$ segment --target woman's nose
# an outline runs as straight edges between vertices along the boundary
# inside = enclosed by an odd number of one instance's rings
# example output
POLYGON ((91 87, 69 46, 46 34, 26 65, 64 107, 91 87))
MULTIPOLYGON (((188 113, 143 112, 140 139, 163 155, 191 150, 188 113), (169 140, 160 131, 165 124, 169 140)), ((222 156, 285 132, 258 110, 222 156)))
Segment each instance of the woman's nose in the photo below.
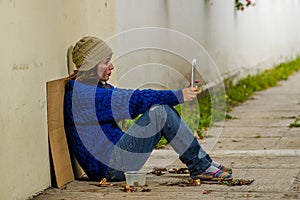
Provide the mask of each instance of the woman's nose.
POLYGON ((113 64, 111 62, 108 67, 110 70, 113 70, 114 68, 113 64))

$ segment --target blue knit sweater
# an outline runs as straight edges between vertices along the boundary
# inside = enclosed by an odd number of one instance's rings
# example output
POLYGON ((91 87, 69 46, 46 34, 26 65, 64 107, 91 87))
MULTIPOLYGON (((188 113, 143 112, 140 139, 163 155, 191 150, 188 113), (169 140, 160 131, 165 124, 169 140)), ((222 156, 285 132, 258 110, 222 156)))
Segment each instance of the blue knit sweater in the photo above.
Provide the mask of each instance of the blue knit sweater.
POLYGON ((64 115, 65 129, 70 150, 74 154, 80 165, 88 176, 93 180, 98 181, 104 178, 110 158, 110 153, 115 145, 125 133, 118 127, 117 121, 125 119, 133 119, 142 114, 152 106, 157 104, 174 106, 183 102, 182 90, 153 90, 149 89, 143 90, 119 89, 109 85, 103 85, 93 86, 81 83, 77 81, 71 80, 68 87, 66 87, 64 101, 64 115))

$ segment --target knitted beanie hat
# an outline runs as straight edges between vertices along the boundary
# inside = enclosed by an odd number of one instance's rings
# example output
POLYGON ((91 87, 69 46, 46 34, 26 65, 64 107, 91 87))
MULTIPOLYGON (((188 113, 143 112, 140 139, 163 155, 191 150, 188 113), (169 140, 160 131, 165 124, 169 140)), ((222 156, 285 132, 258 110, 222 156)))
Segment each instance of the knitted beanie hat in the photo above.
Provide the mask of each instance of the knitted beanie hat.
POLYGON ((76 43, 73 49, 72 55, 73 63, 75 64, 76 68, 80 70, 81 71, 87 71, 91 69, 112 54, 112 50, 105 42, 98 38, 91 36, 85 36, 76 43))

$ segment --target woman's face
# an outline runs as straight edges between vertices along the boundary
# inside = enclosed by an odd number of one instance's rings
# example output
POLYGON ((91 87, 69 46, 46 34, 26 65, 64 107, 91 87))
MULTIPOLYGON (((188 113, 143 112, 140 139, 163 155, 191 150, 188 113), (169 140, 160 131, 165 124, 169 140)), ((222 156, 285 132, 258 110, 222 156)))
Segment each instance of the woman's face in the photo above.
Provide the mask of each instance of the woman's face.
POLYGON ((111 63, 111 59, 112 55, 109 56, 109 57, 101 62, 97 65, 97 71, 99 78, 100 76, 100 81, 108 81, 110 76, 111 76, 112 72, 112 71, 114 68, 113 64, 111 63))

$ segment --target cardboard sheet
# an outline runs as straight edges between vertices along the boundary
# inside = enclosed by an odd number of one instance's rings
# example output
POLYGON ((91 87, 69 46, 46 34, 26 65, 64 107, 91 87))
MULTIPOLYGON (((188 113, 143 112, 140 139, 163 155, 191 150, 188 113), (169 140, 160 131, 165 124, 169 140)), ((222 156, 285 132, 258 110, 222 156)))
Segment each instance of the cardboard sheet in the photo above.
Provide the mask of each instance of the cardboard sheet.
POLYGON ((48 82, 47 83, 47 106, 48 114, 47 112, 48 122, 48 131, 51 155, 52 155, 52 161, 54 169, 56 187, 61 188, 68 183, 74 180, 74 175, 72 167, 71 159, 67 143, 66 136, 64 129, 63 105, 64 91, 64 79, 60 79, 48 82))

